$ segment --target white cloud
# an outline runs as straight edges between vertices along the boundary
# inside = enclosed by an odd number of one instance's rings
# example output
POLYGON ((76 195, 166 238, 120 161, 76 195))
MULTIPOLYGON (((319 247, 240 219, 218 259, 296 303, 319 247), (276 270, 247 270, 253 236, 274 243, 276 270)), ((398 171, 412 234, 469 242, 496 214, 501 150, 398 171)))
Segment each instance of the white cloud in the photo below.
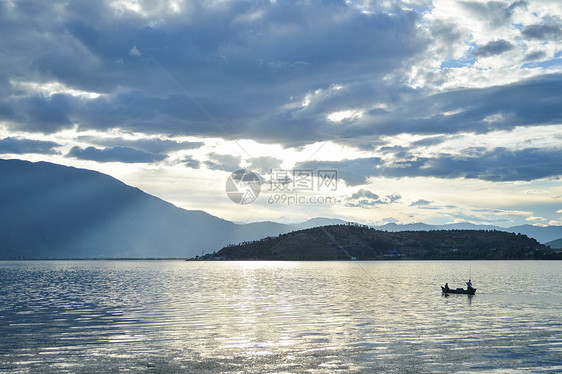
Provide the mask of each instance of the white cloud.
POLYGON ((504 1, 491 2, 485 1, 459 2, 444 0, 434 0, 432 9, 423 15, 422 28, 432 41, 428 51, 410 71, 410 81, 413 87, 423 87, 436 90, 446 90, 464 87, 487 87, 514 82, 548 72, 560 71, 560 65, 547 67, 522 68, 527 53, 535 51, 543 51, 545 58, 553 59, 556 52, 561 50, 562 42, 560 38, 549 40, 528 40, 521 37, 521 30, 530 25, 543 23, 545 19, 559 18, 562 14, 560 5, 550 1, 544 2, 539 0, 522 2, 504 1), (502 42, 511 48, 498 53, 476 54, 481 48, 502 42))
POLYGON ((141 56, 141 52, 137 49, 136 45, 134 45, 129 52, 129 53, 131 56, 135 56, 137 57, 141 56))
POLYGON ((87 99, 95 99, 101 96, 101 93, 81 90, 70 87, 63 83, 56 81, 44 82, 22 81, 11 79, 10 84, 14 90, 19 90, 23 91, 27 94, 37 94, 49 96, 57 94, 64 94, 87 99))
POLYGON ((328 120, 334 122, 342 122, 340 121, 356 118, 361 116, 361 113, 357 110, 343 110, 345 111, 341 111, 330 113, 327 117, 328 120))
POLYGON ((542 217, 532 216, 526 218, 527 221, 538 222, 543 222, 548 220, 542 217))

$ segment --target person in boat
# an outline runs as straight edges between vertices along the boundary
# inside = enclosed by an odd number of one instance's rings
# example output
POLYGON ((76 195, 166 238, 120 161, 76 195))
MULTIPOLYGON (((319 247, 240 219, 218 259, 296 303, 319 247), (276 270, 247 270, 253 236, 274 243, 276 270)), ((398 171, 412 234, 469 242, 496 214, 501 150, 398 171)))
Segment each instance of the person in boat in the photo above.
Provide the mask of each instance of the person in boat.
POLYGON ((449 290, 449 288, 448 283, 446 283, 444 288, 447 290, 449 290))
POLYGON ((472 284, 470 278, 469 281, 465 284, 467 284, 467 288, 469 291, 472 287, 472 284))

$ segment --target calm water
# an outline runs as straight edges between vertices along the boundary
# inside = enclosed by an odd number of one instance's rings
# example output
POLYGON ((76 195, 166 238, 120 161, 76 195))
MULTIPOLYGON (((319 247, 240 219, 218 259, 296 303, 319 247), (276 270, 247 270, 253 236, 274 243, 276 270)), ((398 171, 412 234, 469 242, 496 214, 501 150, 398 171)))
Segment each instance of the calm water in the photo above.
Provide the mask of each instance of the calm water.
POLYGON ((0 262, 0 372, 146 372, 150 373, 187 372, 393 372, 397 373, 462 372, 562 372, 562 262, 523 261, 519 262, 453 262, 449 261, 411 262, 212 262, 156 261, 28 261, 24 262, 0 262), (438 285, 448 282, 451 287, 463 287, 470 270, 477 292, 475 296, 460 295, 442 296, 438 285))

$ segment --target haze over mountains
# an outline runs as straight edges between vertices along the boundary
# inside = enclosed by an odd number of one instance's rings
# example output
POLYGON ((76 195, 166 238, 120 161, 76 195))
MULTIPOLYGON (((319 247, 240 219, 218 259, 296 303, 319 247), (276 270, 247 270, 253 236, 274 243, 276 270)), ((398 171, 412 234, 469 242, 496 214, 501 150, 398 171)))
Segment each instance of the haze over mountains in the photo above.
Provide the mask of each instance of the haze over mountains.
MULTIPOLYGON (((289 225, 272 222, 260 222, 242 225, 218 218, 202 211, 191 211, 180 208, 102 173, 44 162, 33 163, 19 160, 0 160, 0 258, 98 258, 149 257, 192 257, 217 250, 227 245, 281 234, 296 230, 319 226, 346 223, 339 219, 317 218, 295 225, 289 225)), ((389 224, 375 228, 390 231, 446 229, 494 229, 525 234, 536 239, 542 243, 562 237, 562 227, 538 227, 527 225, 508 228, 462 224, 435 226, 420 224, 400 225, 389 224)))
POLYGON ((0 160, 0 258, 85 258, 108 257, 187 257, 218 249, 227 244, 274 235, 285 229, 289 231, 294 228, 276 224, 238 225, 203 212, 184 210, 101 173, 43 162, 34 163, 17 160, 0 160))

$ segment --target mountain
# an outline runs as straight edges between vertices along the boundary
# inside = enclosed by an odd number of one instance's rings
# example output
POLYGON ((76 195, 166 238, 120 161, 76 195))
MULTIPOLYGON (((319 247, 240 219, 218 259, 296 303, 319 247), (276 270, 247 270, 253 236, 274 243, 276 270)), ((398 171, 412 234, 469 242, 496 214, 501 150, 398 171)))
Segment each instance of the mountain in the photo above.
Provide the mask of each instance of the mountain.
POLYGON ((295 228, 295 230, 300 229, 304 229, 322 226, 334 225, 345 224, 349 222, 338 219, 327 218, 321 217, 316 217, 318 218, 313 218, 298 224, 293 225, 295 228))
POLYGON ((400 224, 392 223, 388 223, 382 226, 373 226, 373 228, 385 231, 395 232, 404 231, 422 231, 435 230, 439 229, 439 226, 430 225, 422 223, 400 224))
POLYGON ((119 257, 191 257, 206 252, 217 250, 227 244, 261 238, 295 230, 292 226, 270 223, 257 223, 249 225, 238 225, 203 212, 184 210, 102 173, 44 162, 33 163, 19 160, 0 160, 0 258, 76 258, 119 257))
POLYGON ((562 249, 562 238, 560 239, 558 239, 545 243, 546 246, 548 246, 553 249, 562 249))
POLYGON ((502 229, 505 231, 520 233, 536 239, 541 243, 545 243, 562 237, 562 226, 548 226, 544 227, 529 225, 523 225, 511 227, 507 229, 502 229))
MULTIPOLYGON (((246 241, 260 239, 278 235, 294 231, 298 228, 294 226, 268 221, 263 221, 261 222, 257 222, 245 224, 237 224, 236 230, 231 235, 229 243, 238 243, 246 241)), ((215 248, 217 251, 221 246, 215 248)))
POLYGON ((545 243, 552 240, 562 237, 562 226, 552 226, 542 227, 530 225, 524 225, 509 227, 508 228, 490 225, 477 225, 464 222, 466 223, 460 223, 440 225, 430 225, 422 223, 402 224, 390 223, 380 226, 371 226, 373 228, 385 231, 395 232, 404 231, 416 231, 439 230, 494 230, 526 235, 535 239, 541 243, 545 243))
MULTIPOLYGON (((191 211, 182 209, 99 172, 42 162, 33 163, 19 160, 0 160, 0 259, 19 258, 101 258, 146 257, 190 257, 216 251, 228 244, 234 244, 276 236, 301 229, 346 223, 342 220, 327 218, 314 218, 299 224, 289 225, 269 221, 246 224, 238 224, 215 217, 203 211, 191 211)), ((473 225, 468 223, 438 226, 417 223, 405 225, 390 223, 376 228, 390 232, 411 231, 446 230, 464 228, 509 231, 524 234, 544 242, 562 237, 562 226, 540 227, 526 225, 509 228, 473 225)))
POLYGON ((341 260, 355 258, 365 260, 396 259, 535 259, 562 258, 547 247, 524 235, 500 231, 476 230, 397 231, 393 232, 377 230, 367 226, 346 224, 320 227, 297 231, 270 238, 243 244, 227 246, 208 258, 232 260, 341 260))

